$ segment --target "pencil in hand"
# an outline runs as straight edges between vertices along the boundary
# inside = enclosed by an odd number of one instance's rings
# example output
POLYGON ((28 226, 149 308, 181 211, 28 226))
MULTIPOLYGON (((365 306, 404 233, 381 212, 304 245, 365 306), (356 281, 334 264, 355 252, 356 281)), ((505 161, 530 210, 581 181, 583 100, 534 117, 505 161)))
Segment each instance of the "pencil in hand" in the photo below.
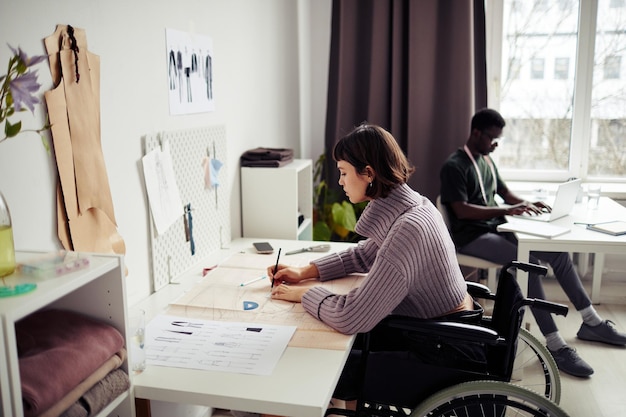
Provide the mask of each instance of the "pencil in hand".
MULTIPOLYGON (((275 275, 277 271, 280 257, 281 252, 282 248, 279 248, 278 254, 274 270, 273 269, 273 274, 275 275)), ((274 283, 274 276, 272 279, 271 285, 271 289, 273 289, 274 283)))

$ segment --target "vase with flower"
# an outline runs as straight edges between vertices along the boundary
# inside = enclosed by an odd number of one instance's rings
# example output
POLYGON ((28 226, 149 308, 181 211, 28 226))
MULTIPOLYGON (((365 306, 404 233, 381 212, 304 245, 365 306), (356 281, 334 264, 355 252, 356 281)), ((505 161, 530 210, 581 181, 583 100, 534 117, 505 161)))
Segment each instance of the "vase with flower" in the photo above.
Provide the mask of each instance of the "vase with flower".
MULTIPOLYGON (((16 117, 16 113, 23 112, 27 108, 34 113, 34 108, 40 101, 36 94, 41 86, 37 80, 37 71, 31 68, 46 59, 44 55, 29 57, 21 48, 15 49, 9 45, 13 54, 9 60, 8 67, 6 75, 0 76, 0 124, 3 132, 0 136, 0 143, 9 139, 28 132, 39 134, 45 148, 49 153, 49 145, 43 133, 50 127, 47 123, 40 129, 22 129, 22 120, 13 121, 9 119, 16 117)), ((10 275, 15 271, 16 265, 12 225, 9 207, 5 198, 0 189, 0 277, 4 283, 0 288, 0 297, 19 294, 35 289, 35 284, 24 284, 11 287, 5 284, 5 277, 10 275)))

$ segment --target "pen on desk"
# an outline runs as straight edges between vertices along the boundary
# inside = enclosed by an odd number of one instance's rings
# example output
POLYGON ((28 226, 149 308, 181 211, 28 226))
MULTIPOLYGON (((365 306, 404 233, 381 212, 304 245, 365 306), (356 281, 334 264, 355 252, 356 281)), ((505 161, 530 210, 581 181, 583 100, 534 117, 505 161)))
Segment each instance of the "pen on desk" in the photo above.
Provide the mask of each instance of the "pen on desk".
POLYGON ((253 283, 261 280, 266 278, 266 276, 260 276, 262 277, 255 278, 240 284, 240 286, 246 286, 253 283))
POLYGON ((593 226, 600 225, 608 223, 610 223, 613 221, 607 221, 603 222, 592 223, 580 222, 574 222, 575 226, 576 225, 593 226))
MULTIPOLYGON (((276 274, 278 267, 280 256, 282 248, 279 248, 279 249, 276 262, 275 267, 273 271, 273 274, 276 274)), ((271 289, 273 288, 274 282, 274 278, 272 278, 271 289)))

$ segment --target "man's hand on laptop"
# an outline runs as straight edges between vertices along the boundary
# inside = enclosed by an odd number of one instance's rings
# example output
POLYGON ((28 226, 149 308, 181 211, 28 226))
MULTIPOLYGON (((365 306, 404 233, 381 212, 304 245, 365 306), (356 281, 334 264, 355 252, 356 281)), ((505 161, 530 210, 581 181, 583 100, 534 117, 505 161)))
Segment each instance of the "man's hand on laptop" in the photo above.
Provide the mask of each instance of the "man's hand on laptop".
POLYGON ((540 201, 533 203, 526 201, 521 202, 521 203, 510 206, 507 211, 507 215, 524 215, 533 216, 538 215, 542 213, 551 211, 551 207, 544 203, 540 201))

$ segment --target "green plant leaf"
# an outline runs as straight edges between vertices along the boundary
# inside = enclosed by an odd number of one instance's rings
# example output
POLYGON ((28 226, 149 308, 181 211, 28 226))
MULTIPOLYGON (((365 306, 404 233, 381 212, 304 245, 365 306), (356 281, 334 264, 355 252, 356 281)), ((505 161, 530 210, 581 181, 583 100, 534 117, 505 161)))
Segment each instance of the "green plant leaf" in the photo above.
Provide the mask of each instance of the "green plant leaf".
POLYGON ((14 124, 11 124, 9 120, 6 120, 5 127, 5 134, 7 138, 15 137, 20 132, 22 125, 21 120, 14 124))
POLYGON ((349 201, 345 200, 340 203, 334 203, 332 207, 332 215, 334 223, 338 224, 349 231, 353 232, 356 224, 356 217, 353 205, 349 201))
POLYGON ((318 241, 330 241, 332 236, 332 232, 326 222, 318 221, 320 222, 316 222, 313 228, 313 240, 318 241))

